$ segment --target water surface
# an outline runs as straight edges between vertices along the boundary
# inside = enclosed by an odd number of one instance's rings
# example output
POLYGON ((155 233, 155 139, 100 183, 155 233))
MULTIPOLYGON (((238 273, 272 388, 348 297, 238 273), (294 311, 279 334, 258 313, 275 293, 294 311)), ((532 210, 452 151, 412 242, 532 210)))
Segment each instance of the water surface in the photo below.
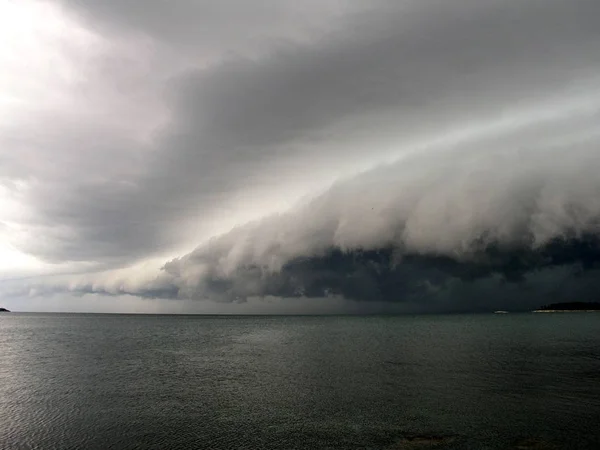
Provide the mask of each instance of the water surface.
POLYGON ((600 449, 598 423, 600 416, 600 313, 360 317, 276 317, 13 314, 0 315, 0 449, 255 449, 345 449, 455 448, 460 449, 553 448, 600 449))

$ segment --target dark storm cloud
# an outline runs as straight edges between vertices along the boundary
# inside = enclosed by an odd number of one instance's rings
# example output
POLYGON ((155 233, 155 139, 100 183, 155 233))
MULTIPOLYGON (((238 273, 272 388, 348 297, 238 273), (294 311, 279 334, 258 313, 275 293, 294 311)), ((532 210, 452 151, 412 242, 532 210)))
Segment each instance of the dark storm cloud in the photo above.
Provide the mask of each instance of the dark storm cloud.
MULTIPOLYGON (((63 181, 45 183, 48 176, 44 168, 26 200, 30 205, 46 244, 31 239, 21 247, 48 260, 130 260, 170 248, 177 242, 177 228, 209 215, 236 194, 250 187, 284 185, 287 177, 324 168, 333 171, 347 159, 366 159, 366 151, 373 151, 377 163, 377 148, 403 144, 398 138, 431 133, 561 92, 573 80, 585 79, 594 72, 598 53, 598 2, 581 0, 574 2, 510 2, 480 1, 378 2, 359 15, 345 3, 335 10, 335 22, 316 39, 289 40, 286 44, 262 41, 260 54, 249 56, 224 54, 220 60, 200 69, 188 69, 171 80, 166 98, 172 114, 168 125, 152 143, 120 142, 96 128, 75 132, 61 127, 43 146, 54 155, 66 155, 61 165, 47 164, 63 175, 63 181), (137 169, 123 174, 122 168, 133 165, 137 169), (99 175, 95 181, 86 180, 89 173, 99 175), (98 165, 92 155, 105 155, 98 165)), ((110 2, 66 2, 89 20, 120 32, 140 30, 155 41, 174 44, 183 40, 190 46, 205 39, 196 33, 211 33, 210 43, 233 34, 228 28, 199 26, 216 18, 226 23, 243 15, 249 36, 258 28, 269 30, 265 22, 295 13, 297 6, 261 4, 259 9, 242 3, 187 2, 166 10, 166 3, 110 2)), ((105 76, 124 78, 117 63, 105 76)), ((306 16, 317 17, 324 12, 315 6, 315 12, 304 9, 306 16)), ((144 83, 142 70, 130 82, 144 83)))
POLYGON ((84 90, 76 91, 77 108, 57 112, 38 111, 0 134, 0 159, 0 177, 27 210, 19 219, 27 231, 15 240, 21 249, 51 262, 80 261, 98 263, 106 270, 185 246, 194 247, 185 231, 225 211, 234 216, 237 197, 248 195, 253 217, 264 215, 258 198, 297 182, 308 195, 348 173, 366 171, 338 182, 311 201, 285 213, 240 226, 209 241, 187 255, 167 263, 159 277, 131 282, 122 274, 60 285, 61 289, 83 293, 239 300, 254 296, 310 296, 339 295, 352 299, 376 301, 453 298, 472 306, 478 292, 514 292, 514 286, 530 285, 538 292, 560 272, 567 292, 596 268, 598 212, 597 92, 600 55, 600 4, 593 0, 532 0, 516 1, 474 0, 378 1, 359 7, 353 2, 197 2, 56 0, 104 40, 99 57, 86 66, 84 90))
POLYGON ((446 298, 449 292, 464 292, 453 300, 476 307, 483 293, 497 288, 496 298, 510 292, 505 302, 514 302, 515 298, 528 298, 530 303, 549 296, 565 300, 576 292, 579 297, 593 298, 599 285, 587 273, 597 274, 600 267, 600 210, 597 198, 600 184, 592 174, 600 168, 600 159, 587 142, 556 149, 530 150, 526 156, 517 151, 448 154, 436 168, 425 166, 423 157, 380 168, 339 184, 294 212, 253 223, 211 241, 188 255, 167 264, 165 281, 177 286, 179 296, 186 298, 242 299, 248 296, 272 295, 285 297, 339 295, 351 299, 377 301, 404 301, 446 298), (560 268, 562 277, 550 276, 560 268), (523 291, 515 292, 514 283, 523 291))
POLYGON ((594 175, 600 168, 600 155, 593 151, 597 143, 585 140, 554 148, 519 150, 489 149, 485 152, 462 149, 439 156, 439 165, 425 164, 429 156, 419 155, 388 166, 383 166, 336 184, 329 190, 286 214, 269 217, 237 228, 202 245, 191 253, 167 263, 158 277, 133 281, 125 274, 62 286, 66 290, 78 293, 129 294, 155 298, 210 299, 223 302, 242 302, 255 297, 341 297, 355 301, 418 304, 422 310, 439 311, 488 310, 492 308, 528 309, 550 301, 593 300, 600 286, 600 206, 599 202, 600 182, 594 175))

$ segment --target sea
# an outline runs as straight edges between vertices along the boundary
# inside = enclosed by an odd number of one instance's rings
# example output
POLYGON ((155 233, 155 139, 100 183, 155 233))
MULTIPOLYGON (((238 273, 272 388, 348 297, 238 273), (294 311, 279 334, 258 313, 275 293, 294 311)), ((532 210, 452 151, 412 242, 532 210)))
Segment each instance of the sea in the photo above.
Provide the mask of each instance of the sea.
POLYGON ((432 315, 396 316, 233 316, 42 314, 8 313, 0 315, 0 449, 102 449, 600 449, 600 313, 432 315))

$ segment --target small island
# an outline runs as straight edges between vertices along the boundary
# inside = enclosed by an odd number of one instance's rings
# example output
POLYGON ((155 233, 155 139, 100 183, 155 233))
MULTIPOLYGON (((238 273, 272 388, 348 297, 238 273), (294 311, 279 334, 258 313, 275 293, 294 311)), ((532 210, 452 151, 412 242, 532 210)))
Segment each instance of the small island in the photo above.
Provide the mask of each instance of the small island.
POLYGON ((10 312, 8 309, 0 307, 0 313, 5 312, 10 312))
POLYGON ((545 305, 532 312, 540 313, 545 312, 545 313, 558 312, 595 312, 600 311, 600 302, 566 302, 564 303, 557 303, 545 305))

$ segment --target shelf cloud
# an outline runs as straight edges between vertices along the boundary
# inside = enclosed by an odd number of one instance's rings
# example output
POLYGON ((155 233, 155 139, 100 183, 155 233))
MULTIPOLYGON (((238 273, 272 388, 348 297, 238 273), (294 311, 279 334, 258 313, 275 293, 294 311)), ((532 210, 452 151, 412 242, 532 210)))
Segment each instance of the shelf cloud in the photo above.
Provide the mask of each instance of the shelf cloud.
POLYGON ((10 248, 0 266, 0 292, 8 299, 87 295, 214 301, 220 304, 252 302, 257 298, 300 299, 338 302, 409 304, 424 310, 484 310, 503 307, 523 309, 554 300, 594 298, 600 252, 599 114, 600 4, 591 0, 557 1, 429 0, 375 1, 364 5, 342 0, 297 3, 185 0, 167 8, 165 2, 57 0, 1 5, 0 15, 12 18, 4 33, 24 47, 0 53, 0 112, 10 118, 0 129, 0 248, 10 248), (17 256, 37 261, 16 270, 10 263, 17 256))

